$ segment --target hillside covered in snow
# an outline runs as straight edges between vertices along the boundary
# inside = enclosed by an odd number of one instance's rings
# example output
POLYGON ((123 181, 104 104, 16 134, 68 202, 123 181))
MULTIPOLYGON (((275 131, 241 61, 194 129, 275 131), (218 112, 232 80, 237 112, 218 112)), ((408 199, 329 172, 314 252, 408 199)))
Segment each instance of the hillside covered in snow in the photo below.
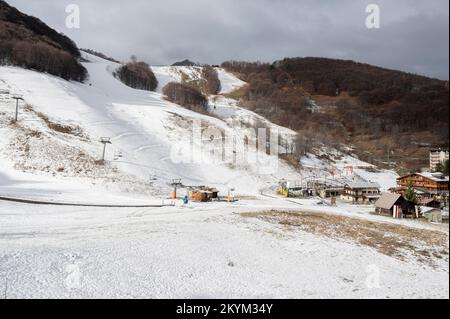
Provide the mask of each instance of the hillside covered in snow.
MULTIPOLYGON (((295 132, 273 124, 252 112, 238 107, 236 101, 221 95, 210 97, 210 116, 196 113, 166 101, 160 89, 170 82, 180 82, 186 78, 195 80, 201 76, 201 67, 153 67, 159 83, 157 92, 140 91, 127 87, 114 77, 113 73, 120 65, 83 52, 86 62, 82 65, 88 70, 89 79, 86 83, 68 82, 53 76, 15 67, 1 67, 0 77, 2 123, 2 152, 3 180, 42 180, 51 185, 49 191, 59 183, 68 183, 80 191, 85 182, 103 193, 105 189, 122 195, 161 198, 170 194, 172 180, 180 178, 185 185, 193 186, 208 185, 226 193, 231 189, 242 195, 258 195, 262 189, 276 186, 280 179, 300 180, 307 175, 330 176, 330 163, 322 160, 304 160, 303 170, 299 170, 278 158, 278 154, 268 155, 262 151, 249 147, 246 132, 260 126, 277 132, 281 139, 293 143, 295 132), (112 145, 107 147, 106 162, 101 164, 102 146, 99 140, 103 137, 111 137, 112 145), (14 94, 24 97, 20 103, 18 123, 12 123, 15 111, 14 94), (241 158, 235 153, 244 154, 241 158)), ((245 84, 221 68, 218 72, 222 85, 222 93, 228 93, 245 84)), ((392 187, 396 177, 394 173, 386 180, 385 173, 380 172, 381 176, 369 176, 377 181, 381 179, 385 189, 392 187)), ((3 194, 18 194, 22 190, 16 185, 2 183, 3 194)), ((371 166, 348 157, 347 164, 355 163, 359 167, 371 166)), ((334 168, 342 173, 345 165, 334 162, 334 168)), ((40 193, 45 193, 45 188, 40 185, 40 193)), ((337 153, 336 158, 342 158, 342 154, 337 153)), ((282 143, 278 152, 283 152, 282 143)))
MULTIPOLYGON (((86 182, 131 194, 162 196, 170 194, 169 185, 172 179, 182 179, 185 185, 210 185, 226 192, 230 187, 242 194, 257 194, 259 189, 270 184, 276 184, 277 179, 287 177, 296 178, 298 173, 284 163, 268 174, 264 174, 264 167, 242 161, 226 162, 221 159, 214 159, 207 152, 214 152, 213 141, 203 133, 210 126, 222 133, 231 132, 238 148, 245 147, 240 135, 236 137, 234 128, 224 120, 195 113, 166 101, 161 94, 131 89, 117 80, 112 73, 120 66, 85 53, 84 58, 89 61, 83 64, 89 72, 89 80, 85 83, 68 82, 53 76, 14 67, 1 67, 0 80, 1 91, 10 93, 2 95, 2 155, 3 179, 22 179, 25 174, 33 173, 52 183, 80 182, 80 178, 85 178, 86 182), (99 162, 102 150, 101 137, 110 137, 113 143, 107 150, 105 164, 99 162), (14 94, 22 96, 18 124, 11 124, 15 109, 14 94), (196 128, 201 139, 193 141, 194 137, 196 128)), ((159 82, 178 81, 181 71, 195 77, 195 68, 177 67, 155 68, 159 82)), ((225 88, 241 85, 238 79, 233 85, 231 75, 227 75, 225 88)), ((263 158, 261 163, 278 160, 260 152, 258 156, 263 158)), ((13 193, 16 186, 11 189, 4 189, 3 193, 13 193)))
MULTIPOLYGON (((0 58, 0 292, 5 299, 24 298, 400 298, 449 298, 449 225, 428 223, 421 220, 396 219, 376 214, 373 206, 310 194, 298 197, 280 196, 280 185, 285 184, 301 190, 323 187, 344 189, 349 184, 372 184, 384 192, 397 185, 398 172, 368 163, 357 156, 354 145, 323 143, 305 146, 305 135, 293 125, 284 125, 269 108, 262 112, 259 103, 266 104, 268 90, 260 90, 261 82, 229 68, 201 66, 187 60, 170 66, 153 66, 136 61, 152 79, 151 84, 143 82, 133 88, 133 67, 91 50, 80 51, 72 41, 39 21, 7 6, 0 2, 0 34, 0 58), (176 90, 167 95, 167 85, 195 90, 203 98, 201 109, 190 108, 189 99, 176 90), (14 35, 28 35, 23 47, 45 56, 36 68, 33 53, 25 60, 11 59, 23 56, 10 49, 23 46, 14 35), (213 201, 202 201, 188 196, 200 190, 220 194, 213 201), (54 68, 48 62, 58 55, 68 58, 54 68), (214 77, 211 91, 208 86, 208 74, 214 77), (124 65, 130 68, 123 73, 119 72, 124 65)), ((312 116, 320 115, 329 106, 311 99, 305 112, 312 116)), ((284 91, 274 84, 271 98, 285 103, 284 95, 297 94, 296 88, 284 91)), ((314 135, 322 133, 317 128, 306 133, 314 135)), ((294 116, 285 119, 298 125, 294 116)), ((276 81, 288 80, 281 75, 276 81)))

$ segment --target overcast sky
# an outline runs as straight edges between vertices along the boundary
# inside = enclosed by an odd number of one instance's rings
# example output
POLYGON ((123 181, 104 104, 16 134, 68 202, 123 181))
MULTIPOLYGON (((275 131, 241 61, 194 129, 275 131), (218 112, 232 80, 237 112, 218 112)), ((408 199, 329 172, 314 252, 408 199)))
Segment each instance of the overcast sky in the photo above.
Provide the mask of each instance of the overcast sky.
POLYGON ((151 64, 168 64, 187 58, 197 62, 216 64, 229 60, 273 61, 284 57, 315 56, 349 59, 449 80, 449 0, 274 0, 70 0, 5 0, 10 4, 29 14, 36 16, 57 30, 66 34, 76 41, 79 47, 96 49, 123 61, 133 54, 151 64), (381 11, 381 29, 367 29, 365 22, 367 15, 366 6, 371 3, 379 4, 381 11), (81 29, 68 29, 65 24, 66 16, 66 5, 78 4, 81 12, 81 29))

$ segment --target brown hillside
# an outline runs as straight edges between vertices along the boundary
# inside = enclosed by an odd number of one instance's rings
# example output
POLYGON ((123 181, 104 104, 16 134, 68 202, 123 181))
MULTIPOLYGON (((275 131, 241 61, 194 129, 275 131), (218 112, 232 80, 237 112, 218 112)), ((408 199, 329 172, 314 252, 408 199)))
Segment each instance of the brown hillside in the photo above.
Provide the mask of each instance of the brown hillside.
POLYGON ((382 166, 387 166, 388 159, 393 162, 398 170, 413 170, 427 165, 428 149, 432 147, 448 147, 449 110, 448 91, 448 82, 349 61, 320 58, 296 58, 279 61, 272 64, 238 62, 234 61, 226 62, 222 66, 233 72, 249 83, 248 87, 241 94, 241 105, 257 112, 278 124, 291 128, 306 136, 310 136, 308 143, 323 144, 334 146, 349 144, 353 145, 357 154, 369 161, 382 166), (311 101, 315 101, 321 107, 320 111, 315 110, 311 101))
POLYGON ((55 31, 38 19, 24 14, 9 5, 4 1, 0 0, 0 65, 13 65, 36 70, 42 72, 46 72, 63 78, 69 80, 83 81, 87 75, 85 68, 79 63, 80 53, 77 47, 73 41, 64 35, 55 31))

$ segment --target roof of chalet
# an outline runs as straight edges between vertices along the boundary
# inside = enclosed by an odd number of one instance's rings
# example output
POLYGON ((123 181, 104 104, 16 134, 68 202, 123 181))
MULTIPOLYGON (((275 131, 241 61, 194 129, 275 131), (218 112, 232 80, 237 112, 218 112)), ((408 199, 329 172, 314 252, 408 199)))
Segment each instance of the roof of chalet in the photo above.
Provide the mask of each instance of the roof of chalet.
POLYGON ((378 189, 382 187, 377 183, 365 181, 352 181, 345 184, 352 189, 365 189, 376 188, 378 189))
POLYGON ((420 207, 422 214, 428 214, 433 212, 437 212, 442 214, 442 211, 439 209, 433 208, 422 206, 420 207))
POLYGON ((377 208, 388 209, 388 210, 392 208, 397 201, 403 196, 399 194, 387 193, 383 193, 381 197, 376 203, 375 205, 377 208))
POLYGON ((442 182, 449 182, 449 176, 445 176, 444 174, 440 173, 420 173, 417 175, 433 180, 433 181, 442 182))
POLYGON ((433 198, 426 198, 422 199, 418 202, 421 204, 426 205, 434 202, 439 203, 440 203, 439 201, 433 198))
POLYGON ((398 180, 399 180, 412 176, 417 175, 428 179, 437 182, 449 182, 449 176, 445 176, 444 174, 440 173, 431 173, 426 172, 422 173, 417 173, 411 174, 398 178, 398 180))

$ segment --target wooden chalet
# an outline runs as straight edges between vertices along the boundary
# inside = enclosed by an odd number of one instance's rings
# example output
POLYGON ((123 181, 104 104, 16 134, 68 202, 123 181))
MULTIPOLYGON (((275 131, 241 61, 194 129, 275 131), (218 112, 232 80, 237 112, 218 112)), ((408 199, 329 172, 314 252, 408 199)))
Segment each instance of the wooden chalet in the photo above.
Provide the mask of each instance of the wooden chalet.
POLYGON ((411 183, 413 188, 423 189, 434 192, 449 192, 449 177, 445 176, 441 173, 415 173, 411 174, 398 178, 397 182, 400 187, 407 187, 411 183))
POLYGON ((372 204, 376 202, 380 198, 381 194, 380 189, 380 185, 376 183, 364 181, 354 181, 346 184, 342 193, 341 198, 342 200, 350 202, 356 204, 372 204))

